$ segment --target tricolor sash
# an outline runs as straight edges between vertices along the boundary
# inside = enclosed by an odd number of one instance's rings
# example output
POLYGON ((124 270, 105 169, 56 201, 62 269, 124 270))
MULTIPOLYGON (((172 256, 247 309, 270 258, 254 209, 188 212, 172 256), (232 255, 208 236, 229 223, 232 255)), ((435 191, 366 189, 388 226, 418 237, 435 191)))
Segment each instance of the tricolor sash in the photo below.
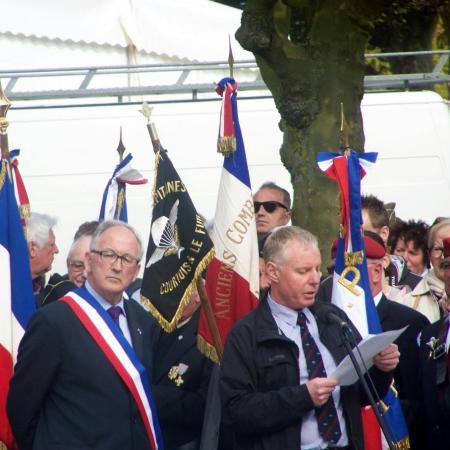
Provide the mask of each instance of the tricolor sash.
POLYGON ((97 302, 84 287, 70 292, 60 299, 69 305, 74 313, 110 362, 131 393, 137 405, 145 427, 152 450, 163 450, 161 434, 146 369, 139 360, 133 349, 105 309, 97 302))

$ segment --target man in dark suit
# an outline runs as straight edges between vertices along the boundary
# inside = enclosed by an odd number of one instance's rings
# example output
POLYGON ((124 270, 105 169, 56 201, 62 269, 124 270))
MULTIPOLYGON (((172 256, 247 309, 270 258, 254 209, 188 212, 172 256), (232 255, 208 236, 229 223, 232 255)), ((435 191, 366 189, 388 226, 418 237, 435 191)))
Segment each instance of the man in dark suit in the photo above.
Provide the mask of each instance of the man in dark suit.
MULTIPOLYGON (((221 395, 224 423, 236 434, 236 449, 250 450, 265 449, 293 450, 319 448, 364 449, 360 409, 366 401, 359 383, 340 387, 338 379, 329 376, 346 354, 339 325, 329 321, 330 312, 348 321, 347 315, 333 305, 314 302, 320 279, 321 258, 316 238, 310 233, 297 227, 288 226, 277 230, 270 235, 264 247, 265 268, 270 281, 268 296, 251 312, 235 325, 228 336, 221 365, 221 395)), ((397 366, 399 354, 396 345, 392 344, 374 358, 375 365, 369 370, 381 395, 386 392, 392 379, 392 370, 397 366)), ((355 327, 352 331, 358 336, 355 327)))
POLYGON ((123 292, 137 275, 142 252, 141 242, 133 228, 122 222, 112 221, 101 224, 94 235, 86 261, 87 280, 85 286, 70 293, 64 298, 41 309, 32 318, 20 345, 14 375, 11 382, 7 405, 8 416, 20 450, 83 450, 87 449, 108 450, 140 450, 156 448, 154 441, 159 441, 158 432, 148 432, 158 427, 152 409, 146 407, 151 401, 145 391, 149 391, 147 373, 151 363, 151 348, 154 330, 151 317, 138 303, 124 300, 123 292), (129 365, 132 374, 131 383, 125 379, 129 365), (132 390, 134 386, 143 387, 141 396, 132 390), (138 408, 138 401, 142 402, 145 408, 138 408))
MULTIPOLYGON (((420 343, 420 360, 422 372, 422 389, 424 400, 427 423, 427 449, 450 449, 450 392, 449 369, 449 314, 427 327, 422 332, 420 343)), ((444 260, 440 263, 444 271, 445 294, 450 298, 450 237, 443 240, 443 252, 444 260)))
POLYGON ((398 346, 400 353, 400 361, 395 371, 394 376, 398 393, 402 406, 409 432, 412 449, 424 449, 424 427, 423 404, 420 387, 420 377, 418 337, 423 328, 430 323, 425 316, 411 308, 387 299, 382 290, 383 266, 383 258, 386 252, 383 242, 378 234, 365 230, 364 237, 370 286, 383 331, 397 330, 409 326, 395 342, 398 346))
POLYGON ((197 332, 200 312, 198 308, 200 304, 200 298, 198 292, 194 291, 188 305, 184 310, 177 329, 170 334, 161 329, 154 346, 154 353, 151 378, 153 394, 158 413, 158 417, 163 437, 165 450, 195 450, 199 449, 207 393, 212 366, 212 362, 197 349, 197 332))

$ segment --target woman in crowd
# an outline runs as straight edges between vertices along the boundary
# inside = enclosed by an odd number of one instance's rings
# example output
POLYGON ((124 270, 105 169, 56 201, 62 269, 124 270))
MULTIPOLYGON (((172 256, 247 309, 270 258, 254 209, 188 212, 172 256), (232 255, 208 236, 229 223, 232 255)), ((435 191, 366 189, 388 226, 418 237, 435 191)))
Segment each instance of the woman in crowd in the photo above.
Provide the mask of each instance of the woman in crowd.
POLYGON ((408 268, 411 272, 423 277, 427 273, 429 266, 428 244, 427 241, 429 226, 424 222, 411 220, 402 223, 395 227, 392 233, 391 246, 392 254, 402 256, 405 260, 408 268))
POLYGON ((443 239, 450 237, 450 219, 444 219, 431 227, 428 234, 428 251, 426 252, 432 265, 431 269, 426 273, 420 283, 415 287, 413 291, 399 299, 400 302, 415 309, 425 315, 431 322, 435 322, 443 315, 447 314, 448 306, 448 300, 444 288, 444 274, 440 264, 443 259, 443 239))

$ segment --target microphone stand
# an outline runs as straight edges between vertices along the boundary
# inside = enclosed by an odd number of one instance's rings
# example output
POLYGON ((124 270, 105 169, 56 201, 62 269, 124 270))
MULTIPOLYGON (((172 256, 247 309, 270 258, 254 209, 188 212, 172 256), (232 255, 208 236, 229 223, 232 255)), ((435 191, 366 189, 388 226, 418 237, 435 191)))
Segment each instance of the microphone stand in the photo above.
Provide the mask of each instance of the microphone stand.
MULTIPOLYGON (((386 424, 383 417, 381 416, 371 391, 364 376, 352 350, 350 342, 349 335, 352 331, 347 329, 347 326, 341 326, 343 341, 344 345, 349 356, 355 369, 359 379, 368 398, 371 406, 388 444, 390 450, 395 450, 395 447, 390 437, 390 433, 386 426, 386 424)), ((370 376, 369 374, 366 375, 370 376)))

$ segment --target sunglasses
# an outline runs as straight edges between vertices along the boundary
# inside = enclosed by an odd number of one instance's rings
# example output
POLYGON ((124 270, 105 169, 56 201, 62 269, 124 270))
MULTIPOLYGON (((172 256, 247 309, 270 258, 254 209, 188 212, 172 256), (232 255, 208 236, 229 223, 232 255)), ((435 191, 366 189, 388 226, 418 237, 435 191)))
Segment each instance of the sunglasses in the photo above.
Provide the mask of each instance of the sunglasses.
POLYGON ((277 207, 281 207, 287 210, 288 211, 289 209, 283 204, 279 202, 275 201, 266 201, 262 202, 254 201, 254 208, 256 213, 258 213, 261 207, 262 206, 263 206, 266 212, 270 213, 274 212, 277 208, 277 207))

